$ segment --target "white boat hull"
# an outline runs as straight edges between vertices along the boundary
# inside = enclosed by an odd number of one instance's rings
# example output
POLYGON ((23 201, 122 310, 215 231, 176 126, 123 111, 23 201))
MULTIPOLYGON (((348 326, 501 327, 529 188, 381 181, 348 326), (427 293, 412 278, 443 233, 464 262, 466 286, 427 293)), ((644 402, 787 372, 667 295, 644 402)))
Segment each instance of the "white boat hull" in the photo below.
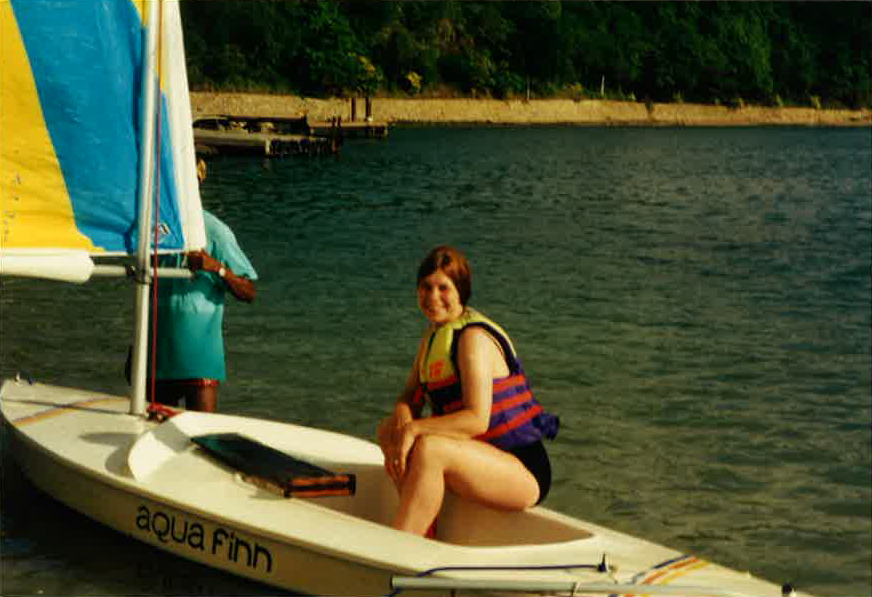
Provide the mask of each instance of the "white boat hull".
MULTIPOLYGON (((294 425, 227 415, 185 412, 159 425, 128 413, 128 399, 26 382, 7 381, 0 391, 3 419, 9 429, 10 448, 26 476, 40 489, 84 515, 139 540, 188 559, 281 588, 316 594, 349 595, 383 595, 391 593, 391 578, 424 575, 473 584, 490 582, 492 588, 523 582, 528 589, 565 581, 603 593, 613 586, 624 595, 633 585, 654 595, 671 588, 671 594, 781 596, 780 586, 540 507, 517 513, 499 512, 449 495, 438 519, 437 541, 392 530, 388 525, 398 504, 394 488, 381 467, 381 452, 375 444, 354 437, 294 425), (301 499, 283 498, 243 481, 240 474, 214 460, 190 441, 190 436, 233 431, 332 471, 357 475, 355 496, 301 499), (611 570, 597 569, 605 553, 611 570)), ((403 596, 427 590, 403 590, 403 596)))

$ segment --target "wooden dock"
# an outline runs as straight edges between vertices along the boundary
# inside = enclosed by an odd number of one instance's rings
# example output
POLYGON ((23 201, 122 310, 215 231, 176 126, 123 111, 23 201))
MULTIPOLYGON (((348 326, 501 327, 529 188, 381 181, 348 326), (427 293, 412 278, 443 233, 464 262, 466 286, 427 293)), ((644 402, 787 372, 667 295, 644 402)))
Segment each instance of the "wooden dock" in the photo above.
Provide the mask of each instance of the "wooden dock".
POLYGON ((193 124, 196 152, 202 155, 235 154, 273 156, 296 155, 317 155, 337 153, 345 139, 368 138, 385 138, 388 133, 388 125, 370 120, 348 122, 336 117, 329 121, 309 122, 307 117, 270 117, 235 115, 203 115, 196 117, 193 124))
POLYGON ((299 135, 242 132, 234 131, 212 131, 194 129, 194 136, 196 152, 201 155, 261 155, 267 157, 276 157, 290 155, 320 155, 338 153, 339 145, 334 139, 299 135))
POLYGON ((354 138, 385 138, 388 134, 388 125, 385 123, 381 123, 370 121, 356 121, 350 122, 338 120, 336 121, 325 121, 308 123, 308 130, 310 135, 321 137, 338 137, 343 139, 354 138))

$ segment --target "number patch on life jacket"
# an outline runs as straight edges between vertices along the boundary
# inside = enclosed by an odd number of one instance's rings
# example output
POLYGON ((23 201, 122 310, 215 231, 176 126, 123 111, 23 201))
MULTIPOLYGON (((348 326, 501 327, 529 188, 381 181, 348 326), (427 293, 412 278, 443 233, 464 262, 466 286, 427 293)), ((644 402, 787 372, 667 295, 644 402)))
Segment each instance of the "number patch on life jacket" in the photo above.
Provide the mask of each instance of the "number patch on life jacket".
POLYGON ((441 378, 445 367, 445 360, 440 360, 429 364, 428 380, 437 380, 441 378))

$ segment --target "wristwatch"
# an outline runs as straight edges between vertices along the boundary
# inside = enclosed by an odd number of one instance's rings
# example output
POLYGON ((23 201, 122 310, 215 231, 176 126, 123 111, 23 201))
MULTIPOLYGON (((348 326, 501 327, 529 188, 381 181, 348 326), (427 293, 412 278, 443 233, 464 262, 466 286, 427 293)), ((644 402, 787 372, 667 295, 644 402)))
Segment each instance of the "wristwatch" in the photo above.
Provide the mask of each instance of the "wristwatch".
POLYGON ((223 279, 224 277, 225 279, 226 271, 227 271, 225 267, 223 265, 219 268, 218 273, 219 277, 223 279))

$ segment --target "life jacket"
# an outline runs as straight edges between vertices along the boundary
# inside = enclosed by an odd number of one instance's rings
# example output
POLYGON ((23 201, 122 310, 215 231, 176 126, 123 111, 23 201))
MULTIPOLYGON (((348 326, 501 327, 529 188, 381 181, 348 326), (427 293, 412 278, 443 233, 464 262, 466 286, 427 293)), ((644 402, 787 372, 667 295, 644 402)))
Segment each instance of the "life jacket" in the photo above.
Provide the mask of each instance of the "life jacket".
POLYGON ((496 339, 502 348, 509 371, 509 376, 493 380, 493 400, 488 430, 474 439, 484 440, 504 450, 536 442, 545 437, 552 439, 556 436, 560 420, 555 416, 545 413, 540 403, 534 398, 523 369, 511 342, 502 328, 472 308, 467 307, 461 317, 436 329, 429 338, 427 351, 419 366, 419 390, 415 397, 418 402, 428 397, 434 415, 445 415, 463 408, 461 383, 457 361, 458 340, 464 329, 474 326, 482 327, 496 339))

